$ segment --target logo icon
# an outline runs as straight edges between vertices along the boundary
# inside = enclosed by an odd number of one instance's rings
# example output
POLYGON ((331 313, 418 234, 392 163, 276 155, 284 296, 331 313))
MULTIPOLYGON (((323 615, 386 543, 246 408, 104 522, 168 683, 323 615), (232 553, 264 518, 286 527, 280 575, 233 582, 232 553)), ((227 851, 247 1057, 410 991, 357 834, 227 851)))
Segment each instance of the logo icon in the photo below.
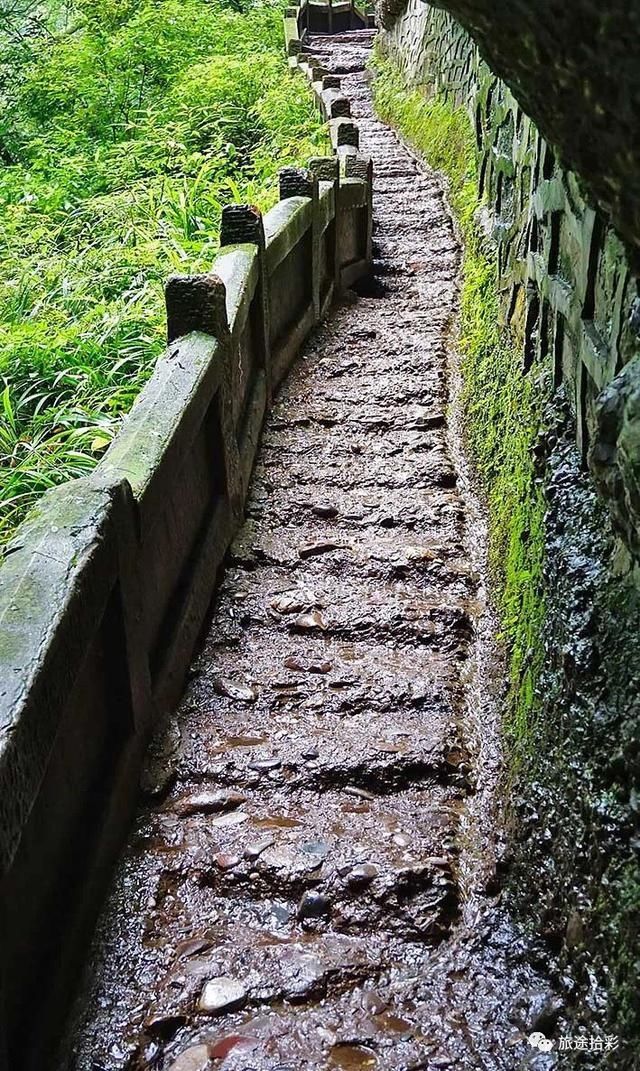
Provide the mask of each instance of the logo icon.
POLYGON ((553 1048, 554 1044, 553 1040, 547 1038, 542 1032, 537 1031, 529 1035, 528 1042, 531 1047, 542 1052, 550 1052, 553 1048))

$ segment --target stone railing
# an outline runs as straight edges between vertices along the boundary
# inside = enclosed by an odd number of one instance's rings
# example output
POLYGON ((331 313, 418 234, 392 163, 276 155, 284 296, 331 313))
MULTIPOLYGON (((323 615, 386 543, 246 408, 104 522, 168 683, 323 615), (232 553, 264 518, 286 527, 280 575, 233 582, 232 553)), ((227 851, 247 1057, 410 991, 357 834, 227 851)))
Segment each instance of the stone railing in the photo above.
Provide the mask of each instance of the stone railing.
MULTIPOLYGON (((209 274, 169 278, 166 287, 168 346, 119 433, 93 474, 48 491, 15 536, 0 572, 0 910, 3 1014, 0 1030, 0 1066, 17 1069, 51 1066, 49 1044, 72 987, 73 979, 136 798, 140 765, 150 733, 178 698, 229 542, 240 521, 261 429, 273 395, 311 329, 327 313, 336 294, 370 271, 372 162, 358 153, 358 130, 340 86, 303 51, 308 25, 328 30, 329 6, 306 5, 286 12, 285 35, 290 64, 308 76, 329 129, 334 155, 310 161, 308 169, 284 169, 280 175, 280 202, 264 216, 249 206, 230 206, 223 211, 219 253, 209 274)), ((351 4, 333 4, 332 26, 366 24, 351 4)))

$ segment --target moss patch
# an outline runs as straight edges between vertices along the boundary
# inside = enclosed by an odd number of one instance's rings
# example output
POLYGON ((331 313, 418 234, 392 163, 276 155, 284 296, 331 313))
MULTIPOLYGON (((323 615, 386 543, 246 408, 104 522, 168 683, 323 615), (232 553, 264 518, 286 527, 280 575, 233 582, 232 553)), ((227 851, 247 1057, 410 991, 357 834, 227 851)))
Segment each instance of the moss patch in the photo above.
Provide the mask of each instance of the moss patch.
POLYGON ((467 442, 487 497, 490 526, 490 557, 498 609, 509 654, 511 690, 506 725, 513 738, 514 765, 518 764, 531 746, 537 706, 536 687, 542 660, 541 630, 544 613, 542 574, 544 543, 544 500, 535 472, 535 445, 550 387, 544 370, 535 364, 523 375, 520 340, 502 323, 496 257, 477 228, 476 217, 479 206, 476 153, 473 129, 467 111, 441 96, 426 97, 422 90, 408 88, 396 66, 378 52, 375 58, 374 102, 379 115, 402 134, 433 168, 445 173, 449 182, 449 199, 464 238, 463 275, 459 340, 464 384, 463 401, 467 442))
POLYGON ((616 1024, 622 1037, 632 1042, 640 1036, 640 1014, 638 1008, 638 983, 640 979, 640 957, 638 953, 640 946, 640 876, 637 860, 628 860, 619 878, 619 884, 614 887, 613 893, 603 894, 602 902, 596 905, 602 918, 609 923, 605 932, 610 941, 613 969, 611 1002, 616 1024))

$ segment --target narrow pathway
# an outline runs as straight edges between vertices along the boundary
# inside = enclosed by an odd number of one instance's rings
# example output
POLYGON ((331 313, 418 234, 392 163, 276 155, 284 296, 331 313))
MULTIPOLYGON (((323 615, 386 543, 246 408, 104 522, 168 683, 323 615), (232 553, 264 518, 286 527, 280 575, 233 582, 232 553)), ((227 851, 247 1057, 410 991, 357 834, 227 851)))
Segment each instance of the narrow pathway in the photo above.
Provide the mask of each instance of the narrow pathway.
POLYGON ((391 131, 373 117, 365 68, 371 33, 314 38, 313 51, 337 73, 356 106, 364 151, 374 156, 377 281, 358 297, 352 295, 314 336, 283 388, 266 427, 244 526, 235 542, 206 640, 180 708, 156 743, 145 776, 147 799, 122 860, 96 941, 63 1067, 77 1071, 205 1071, 319 1071, 323 1069, 519 1068, 538 1007, 548 1008, 551 997, 523 963, 512 930, 497 905, 491 839, 484 839, 481 858, 470 848, 482 825, 477 810, 488 777, 478 757, 492 752, 477 735, 478 621, 483 609, 457 452, 447 425, 449 333, 456 310, 459 251, 439 179, 419 169, 391 131))

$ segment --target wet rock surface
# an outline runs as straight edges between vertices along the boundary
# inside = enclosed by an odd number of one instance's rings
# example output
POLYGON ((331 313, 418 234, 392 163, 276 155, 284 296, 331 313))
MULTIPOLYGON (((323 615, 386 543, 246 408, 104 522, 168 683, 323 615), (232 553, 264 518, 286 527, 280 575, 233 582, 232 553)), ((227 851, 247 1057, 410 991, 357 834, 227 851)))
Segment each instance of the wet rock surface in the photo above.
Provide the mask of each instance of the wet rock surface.
MULTIPOLYGON (((640 50, 640 10, 626 0, 608 0, 607 5, 580 0, 569 9, 555 0, 542 0, 534 5, 520 0, 500 6, 489 0, 440 0, 432 6, 445 10, 472 35, 488 65, 508 84, 526 114, 532 118, 550 144, 559 150, 564 165, 581 175, 581 182, 627 243, 636 269, 640 236, 640 211, 637 122, 640 91, 638 65, 631 60, 640 50), (540 77, 541 60, 545 67, 545 78, 540 77)), ((390 27, 406 9, 408 0, 377 0, 377 12, 383 26, 390 27)))
MULTIPOLYGON (((634 563, 613 530, 575 446, 575 423, 564 390, 560 388, 548 405, 539 442, 538 467, 545 489, 545 581, 546 607, 544 668, 540 688, 544 703, 536 732, 536 750, 521 778, 517 796, 518 838, 511 878, 516 901, 557 953, 572 1021, 569 1033, 586 1035, 611 1034, 619 1040, 613 1051, 593 1055, 594 1067, 633 1071, 639 1067, 640 1009, 637 998, 640 969, 637 953, 640 921, 640 816, 636 788, 639 765, 640 600, 633 574, 634 563)), ((579 1067, 587 1066, 584 1052, 579 1067)))
POLYGON ((554 1006, 554 988, 529 965, 534 957, 501 908, 495 860, 495 722, 473 716, 474 697, 488 689, 477 650, 486 615, 458 450, 448 427, 448 350, 457 297, 458 248, 439 178, 420 170, 389 130, 373 117, 365 69, 371 34, 314 39, 313 51, 340 75, 360 124, 363 150, 374 155, 378 288, 344 302, 307 345, 268 418, 244 525, 233 546, 208 632, 181 705, 152 749, 145 799, 99 926, 76 1015, 59 1064, 69 1071, 202 1071, 313 1071, 328 1069, 533 1068, 526 1036, 541 1017, 522 1009, 554 1006))

